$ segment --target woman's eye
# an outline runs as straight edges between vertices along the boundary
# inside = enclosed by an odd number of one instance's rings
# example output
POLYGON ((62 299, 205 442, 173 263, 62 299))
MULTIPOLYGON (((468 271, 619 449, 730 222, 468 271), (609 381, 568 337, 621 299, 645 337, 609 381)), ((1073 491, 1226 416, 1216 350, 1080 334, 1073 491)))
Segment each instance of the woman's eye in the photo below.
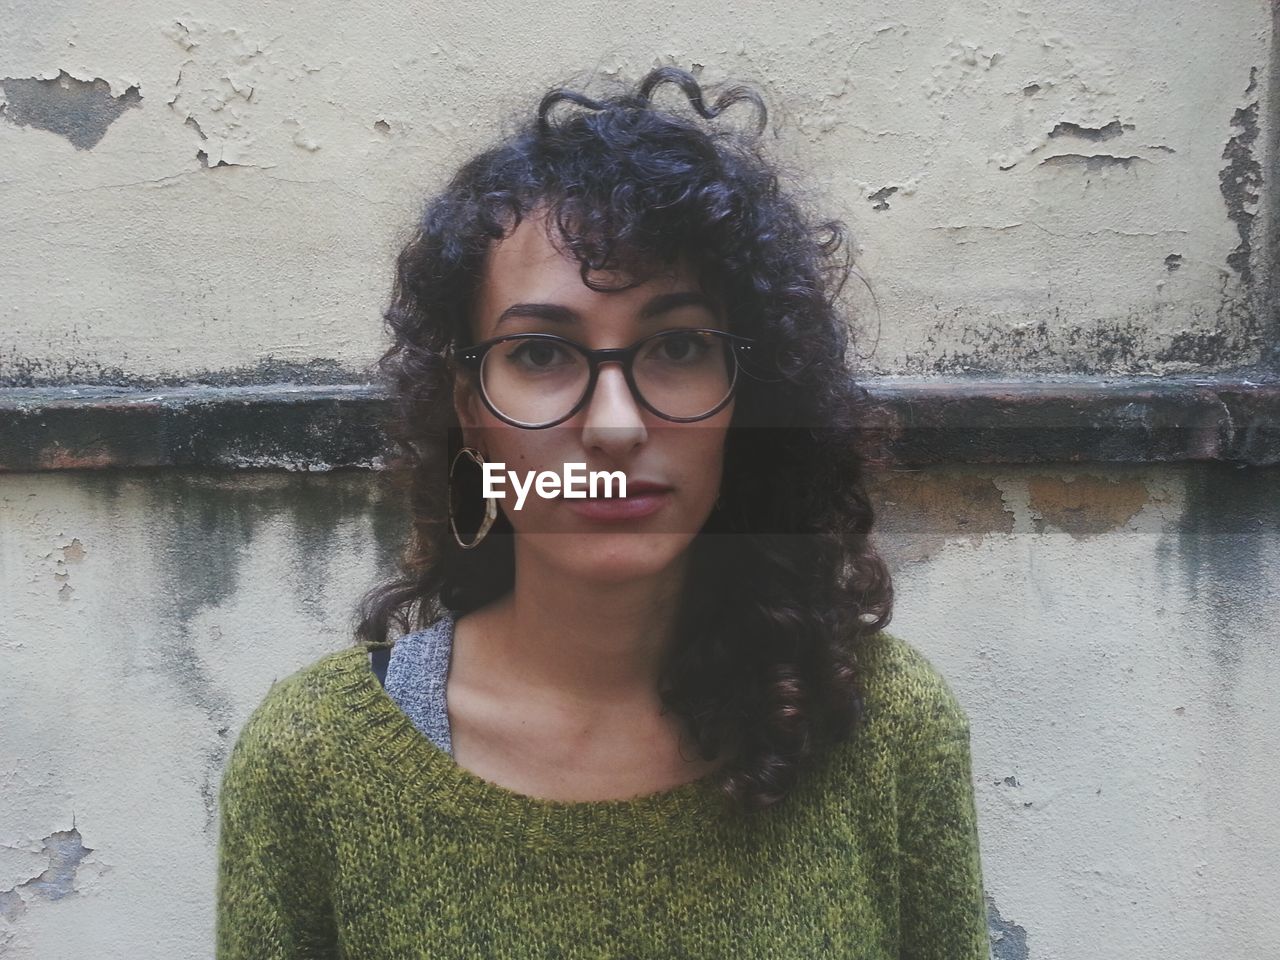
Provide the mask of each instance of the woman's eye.
POLYGON ((655 345, 656 359, 668 362, 691 362, 700 359, 709 348, 703 337, 694 333, 687 333, 660 337, 655 345))
POLYGON ((508 353, 508 359, 523 366, 536 369, 552 366, 558 361, 563 361, 567 353, 560 345, 543 341, 527 341, 519 344, 508 353))

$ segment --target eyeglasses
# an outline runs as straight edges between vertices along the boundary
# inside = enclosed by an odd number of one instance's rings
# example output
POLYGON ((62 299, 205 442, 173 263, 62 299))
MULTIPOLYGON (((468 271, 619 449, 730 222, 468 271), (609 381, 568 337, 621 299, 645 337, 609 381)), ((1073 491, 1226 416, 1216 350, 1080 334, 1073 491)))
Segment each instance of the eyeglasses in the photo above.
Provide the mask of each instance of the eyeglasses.
POLYGON ((641 406, 669 422, 693 422, 712 416, 729 402, 737 380, 740 353, 751 349, 752 340, 720 330, 703 328, 682 328, 659 331, 624 348, 589 349, 567 338, 547 333, 512 334, 463 348, 453 353, 463 366, 479 372, 482 401, 496 417, 514 426, 530 429, 548 428, 567 420, 583 408, 594 391, 600 364, 619 361, 633 396, 641 406))

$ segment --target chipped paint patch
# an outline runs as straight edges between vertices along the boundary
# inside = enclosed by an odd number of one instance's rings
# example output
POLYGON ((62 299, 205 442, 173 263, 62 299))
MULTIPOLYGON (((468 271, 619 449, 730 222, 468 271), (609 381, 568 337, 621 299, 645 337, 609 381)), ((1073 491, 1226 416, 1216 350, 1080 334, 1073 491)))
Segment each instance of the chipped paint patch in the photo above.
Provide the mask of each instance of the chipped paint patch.
POLYGON ((992 960, 1028 960, 1029 954, 1026 928, 1003 918, 992 897, 988 894, 986 898, 988 909, 988 926, 992 960))
POLYGON ((1121 136, 1125 131, 1134 130, 1134 124, 1124 124, 1117 120, 1113 120, 1100 127, 1088 127, 1069 121, 1058 122, 1048 135, 1050 139, 1061 137, 1073 137, 1094 142, 1104 141, 1121 136))
POLYGON ((1117 166, 1127 171, 1132 165, 1139 163, 1151 163, 1146 158, 1136 155, 1088 154, 1067 153, 1050 156, 1040 161, 1040 166, 1057 167, 1081 168, 1088 173, 1101 172, 1117 166))
POLYGON ((899 187, 890 185, 882 187, 869 195, 867 199, 871 202, 873 210, 885 210, 889 209, 888 198, 898 191, 899 187))
POLYGON ((1130 523, 1150 500, 1149 490, 1141 480, 1107 479, 1085 475, 1080 475, 1070 479, 1050 476, 1029 477, 1027 481, 1030 507, 1037 532, 1043 532, 1047 525, 1068 533, 1075 539, 1084 539, 1116 529, 1130 523))
POLYGON ((87 81, 76 78, 61 69, 56 78, 3 78, 0 82, 7 103, 0 104, 0 116, 19 126, 28 126, 54 133, 65 138, 78 150, 90 150, 102 140, 111 124, 127 109, 139 106, 142 99, 139 86, 130 86, 119 96, 112 96, 110 84, 102 77, 87 81))
POLYGON ((0 891, 0 915, 11 919, 22 911, 28 898, 38 898, 51 901, 57 901, 79 892, 76 883, 82 861, 95 850, 84 846, 78 830, 74 826, 68 830, 55 832, 42 840, 41 854, 49 865, 37 875, 5 891, 0 891))
MULTIPOLYGON (((10 922, 15 921, 25 905, 20 895, 15 889, 5 891, 0 891, 0 918, 10 922)), ((4 944, 5 940, 0 940, 0 947, 4 944)))
POLYGON ((1006 509, 1000 490, 989 476, 953 470, 894 471, 869 475, 867 485, 876 510, 875 543, 891 566, 928 560, 955 538, 976 543, 991 533, 1013 533, 1013 516, 1006 509))

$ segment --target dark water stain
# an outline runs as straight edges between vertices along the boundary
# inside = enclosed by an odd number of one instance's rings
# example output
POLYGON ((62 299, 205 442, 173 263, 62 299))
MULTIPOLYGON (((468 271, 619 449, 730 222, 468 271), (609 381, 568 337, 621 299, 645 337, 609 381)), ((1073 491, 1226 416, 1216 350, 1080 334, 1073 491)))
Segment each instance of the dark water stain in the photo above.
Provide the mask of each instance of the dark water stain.
POLYGON ((101 386, 143 388, 203 385, 222 387, 250 386, 283 383, 319 385, 368 383, 372 370, 345 368, 338 360, 319 358, 304 362, 287 361, 268 356, 250 365, 224 369, 195 371, 183 374, 170 372, 143 376, 130 373, 117 366, 106 366, 86 358, 43 359, 9 354, 0 349, 0 387, 32 388, 66 386, 101 386))
MULTIPOLYGON (((1263 317, 1267 332, 1268 351, 1266 357, 1269 369, 1280 376, 1280 191, 1272 182, 1263 193, 1263 207, 1261 211, 1265 232, 1263 254, 1269 268, 1268 282, 1260 297, 1259 312, 1263 317)), ((1267 98, 1268 108, 1263 123, 1266 140, 1260 150, 1268 159, 1268 174, 1274 178, 1280 156, 1280 68, 1280 3, 1271 5, 1272 16, 1267 98)), ((1256 81, 1256 76, 1251 74, 1251 80, 1256 81)))
POLYGON ((1001 320, 979 321, 960 308, 941 310, 926 329, 921 349, 910 353, 893 369, 868 369, 864 375, 959 376, 1025 377, 1040 374, 1066 374, 1088 376, 1163 373, 1165 365, 1176 364, 1209 373, 1258 373, 1266 337, 1260 318, 1247 301, 1223 290, 1213 318, 1202 317, 1199 308, 1193 310, 1194 318, 1208 328, 1179 332, 1162 339, 1161 332, 1170 328, 1172 320, 1156 310, 1133 309, 1120 316, 1066 316, 1060 307, 1035 308, 1036 320, 1028 323, 1001 320))
POLYGON ((182 701, 197 706, 208 720, 210 734, 201 748, 206 778, 201 788, 206 810, 206 831, 212 830, 217 818, 216 790, 230 745, 234 698, 221 686, 205 655, 207 640, 194 630, 198 616, 231 600, 242 589, 246 563, 273 527, 287 530, 292 542, 281 553, 278 587, 282 601, 278 615, 283 619, 300 611, 320 622, 333 605, 324 601, 333 584, 332 561, 342 535, 356 538, 350 549, 371 553, 383 574, 391 573, 407 523, 381 476, 364 470, 339 470, 324 474, 163 470, 77 474, 75 485, 92 493, 105 509, 146 525, 148 542, 162 576, 151 588, 147 609, 138 611, 139 644, 146 646, 149 666, 170 680, 182 701))
POLYGON ((1257 638, 1274 646, 1280 638, 1280 584, 1269 553, 1280 540, 1280 467, 1241 467, 1212 463, 1190 466, 1183 469, 1186 497, 1184 513, 1174 528, 1160 538, 1155 557, 1166 575, 1175 568, 1193 603, 1205 611, 1206 629, 1197 632, 1217 668, 1222 687, 1232 687, 1243 664, 1240 643, 1257 638), (1259 624, 1271 631, 1259 638, 1259 624))
MULTIPOLYGON (((1254 144, 1259 135, 1259 101, 1256 99, 1246 106, 1235 110, 1229 123, 1235 132, 1227 141, 1221 156, 1227 163, 1219 172, 1220 190, 1226 206, 1228 219, 1236 226, 1239 239, 1238 245, 1227 257, 1227 263, 1238 274, 1245 285, 1249 286, 1253 282, 1252 251, 1253 223, 1257 214, 1252 209, 1260 202, 1263 176, 1261 163, 1254 154, 1254 144)), ((1247 92, 1255 90, 1257 83, 1257 67, 1252 67, 1247 92)))

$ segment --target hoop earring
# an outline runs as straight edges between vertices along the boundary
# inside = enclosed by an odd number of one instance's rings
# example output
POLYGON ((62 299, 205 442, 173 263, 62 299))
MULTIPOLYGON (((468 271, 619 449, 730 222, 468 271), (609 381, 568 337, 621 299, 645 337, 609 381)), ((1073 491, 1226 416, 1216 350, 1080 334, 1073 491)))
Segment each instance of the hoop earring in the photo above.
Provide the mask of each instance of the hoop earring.
POLYGON ((464 542, 459 534, 455 520, 453 490, 453 478, 458 461, 465 454, 475 463, 482 466, 485 462, 483 455, 477 450, 471 447, 463 446, 456 454, 451 464, 449 476, 449 524, 455 540, 462 549, 471 549, 479 545, 491 528, 497 517, 497 502, 495 498, 485 497, 485 516, 472 542, 464 542))

